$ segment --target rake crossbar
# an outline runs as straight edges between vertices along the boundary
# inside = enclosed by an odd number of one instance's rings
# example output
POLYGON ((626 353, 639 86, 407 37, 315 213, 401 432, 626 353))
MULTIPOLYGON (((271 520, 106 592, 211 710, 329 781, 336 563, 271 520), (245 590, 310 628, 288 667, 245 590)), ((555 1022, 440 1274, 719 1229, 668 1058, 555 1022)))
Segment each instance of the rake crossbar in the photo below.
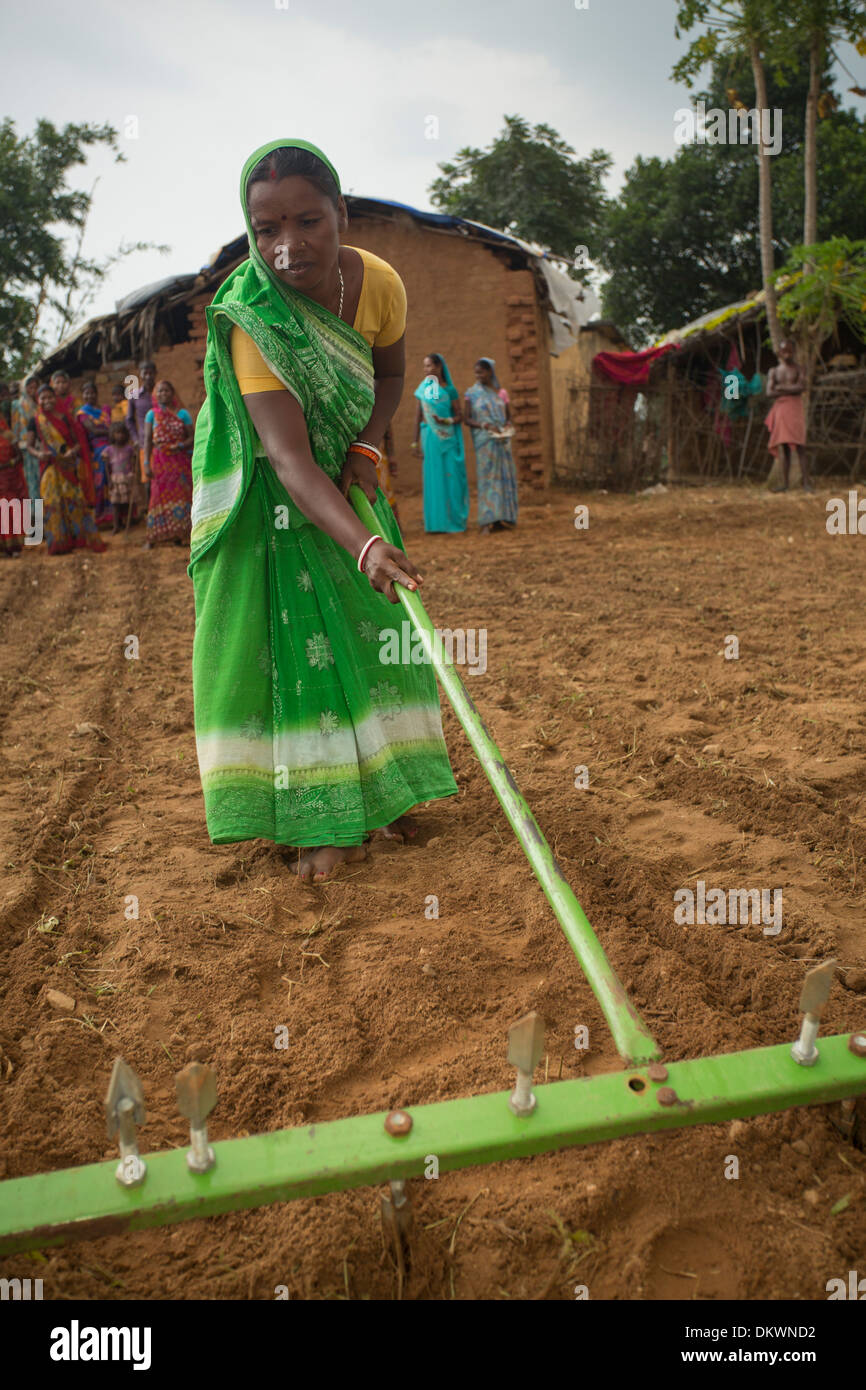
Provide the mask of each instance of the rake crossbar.
MULTIPOLYGON (((441 637, 437 634, 417 593, 396 585, 398 597, 413 624, 436 673, 509 822, 598 1001, 610 1029, 618 1051, 627 1065, 658 1058, 658 1047, 628 997, 503 758, 454 667, 446 658, 441 637)), ((375 513, 361 490, 353 485, 349 495, 360 520, 375 534, 378 525, 375 513)))
MULTIPOLYGON (((664 1088, 650 1079, 646 1071, 633 1070, 537 1086, 537 1106, 530 1116, 518 1119, 509 1108, 507 1091, 411 1107, 412 1130, 399 1138, 385 1132, 385 1112, 212 1144, 217 1163, 206 1175, 189 1172, 183 1149, 146 1154, 147 1175, 141 1187, 126 1190, 115 1180, 116 1160, 0 1183, 0 1255, 111 1235, 387 1181, 430 1176, 430 1158, 437 1158, 439 1173, 632 1135, 773 1112, 792 1106, 834 1101, 866 1091, 866 1060, 849 1050, 847 1035, 819 1039, 819 1059, 813 1067, 800 1067, 791 1057, 790 1044, 668 1064, 664 1088)), ((720 1136, 720 1155, 730 1145, 720 1136)))

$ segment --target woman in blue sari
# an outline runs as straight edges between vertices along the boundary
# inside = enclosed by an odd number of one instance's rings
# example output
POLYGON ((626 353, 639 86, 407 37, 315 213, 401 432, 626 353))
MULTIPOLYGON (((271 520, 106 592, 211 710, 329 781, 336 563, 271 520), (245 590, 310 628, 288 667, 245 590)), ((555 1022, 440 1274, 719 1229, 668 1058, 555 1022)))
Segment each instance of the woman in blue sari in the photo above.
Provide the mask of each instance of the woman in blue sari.
POLYGON ((466 423, 471 428, 477 463, 478 521, 483 533, 516 525, 518 513, 517 477, 509 438, 498 437, 510 422, 510 408, 507 395, 502 389, 496 376, 494 359, 480 358, 475 365, 476 384, 466 392, 466 423))
POLYGON ((424 525, 427 532, 464 532, 468 526, 469 498, 462 433, 462 415, 458 392, 454 386, 446 362, 440 354, 430 353, 424 359, 425 378, 414 393, 418 401, 413 449, 417 449, 419 433, 423 449, 423 477, 424 525))

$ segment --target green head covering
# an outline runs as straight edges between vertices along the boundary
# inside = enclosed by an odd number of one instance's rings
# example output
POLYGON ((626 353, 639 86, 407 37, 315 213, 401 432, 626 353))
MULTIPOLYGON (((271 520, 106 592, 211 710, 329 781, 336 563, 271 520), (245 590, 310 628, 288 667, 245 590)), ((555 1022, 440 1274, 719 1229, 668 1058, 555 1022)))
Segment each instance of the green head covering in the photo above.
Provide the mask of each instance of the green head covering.
POLYGON ((298 139, 277 139, 261 147, 248 158, 242 170, 240 186, 240 194, 242 203, 246 208, 246 188, 249 175, 254 167, 269 154, 278 149, 287 148, 304 150, 318 158, 329 170, 336 184, 339 191, 341 191, 340 179, 334 167, 327 158, 321 149, 309 142, 298 139))
POLYGON ((322 162, 331 174, 336 184, 338 192, 342 192, 338 174, 321 149, 310 143, 299 139, 277 139, 257 149, 247 160, 242 170, 240 182, 240 198, 249 238, 250 256, 271 278, 281 283, 258 252, 255 234, 251 226, 248 209, 247 190, 249 177, 255 167, 269 154, 278 149, 287 148, 303 150, 313 155, 322 162))
POLYGON ((305 149, 323 161, 340 187, 336 171, 320 150, 306 141, 274 140, 256 150, 244 164, 240 184, 240 196, 250 244, 250 256, 229 275, 206 310, 208 341, 204 365, 206 399, 197 419, 192 466, 193 492, 190 570, 231 523, 243 501, 262 450, 239 389, 231 358, 231 334, 235 325, 250 337, 269 367, 300 404, 306 420, 313 458, 332 480, 339 478, 349 445, 369 419, 375 397, 371 348, 356 330, 327 309, 282 281, 258 252, 247 209, 246 192, 250 172, 269 152, 284 147, 305 149))

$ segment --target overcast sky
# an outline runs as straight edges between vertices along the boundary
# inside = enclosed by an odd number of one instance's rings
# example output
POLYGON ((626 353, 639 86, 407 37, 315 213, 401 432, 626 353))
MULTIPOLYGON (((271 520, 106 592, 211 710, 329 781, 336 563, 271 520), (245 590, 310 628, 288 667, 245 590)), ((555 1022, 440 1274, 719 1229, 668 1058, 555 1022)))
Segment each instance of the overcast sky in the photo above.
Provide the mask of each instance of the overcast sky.
MULTIPOLYGON (((55 122, 109 122, 119 129, 127 163, 117 165, 101 154, 71 174, 75 186, 87 187, 99 176, 85 251, 98 259, 132 239, 170 244, 169 254, 138 253, 115 268, 89 314, 111 312, 116 299, 153 280, 199 269, 216 249, 243 231, 237 188, 242 163, 257 146, 281 135, 305 138, 321 146, 338 170, 345 190, 430 208, 427 190, 439 164, 467 144, 483 147, 499 132, 505 112, 552 125, 582 156, 601 146, 615 157, 608 191, 615 191, 636 154, 673 156, 674 112, 689 103, 689 91, 668 77, 686 42, 673 38, 675 0, 591 0, 581 9, 571 0, 284 0, 160 0, 124 5, 115 0, 32 0, 14 5, 3 0, 0 33, 4 55, 2 114, 12 115, 20 133, 29 132, 39 115, 55 122), (429 115, 438 117, 439 139, 426 138, 429 115)), ((862 77, 864 62, 847 48, 843 60, 862 77)))

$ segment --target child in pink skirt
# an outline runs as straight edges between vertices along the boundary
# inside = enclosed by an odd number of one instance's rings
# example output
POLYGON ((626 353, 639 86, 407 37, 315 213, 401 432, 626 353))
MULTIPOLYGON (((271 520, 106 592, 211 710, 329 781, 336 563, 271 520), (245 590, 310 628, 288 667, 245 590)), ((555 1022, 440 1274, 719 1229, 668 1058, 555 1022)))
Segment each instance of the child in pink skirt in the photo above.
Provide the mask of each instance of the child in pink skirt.
POLYGON ((113 519, 112 535, 120 531, 123 508, 129 506, 135 483, 135 471, 137 460, 137 450, 131 441, 129 432, 125 423, 117 422, 110 427, 110 444, 105 448, 103 456, 107 462, 109 473, 109 499, 112 505, 113 519))

